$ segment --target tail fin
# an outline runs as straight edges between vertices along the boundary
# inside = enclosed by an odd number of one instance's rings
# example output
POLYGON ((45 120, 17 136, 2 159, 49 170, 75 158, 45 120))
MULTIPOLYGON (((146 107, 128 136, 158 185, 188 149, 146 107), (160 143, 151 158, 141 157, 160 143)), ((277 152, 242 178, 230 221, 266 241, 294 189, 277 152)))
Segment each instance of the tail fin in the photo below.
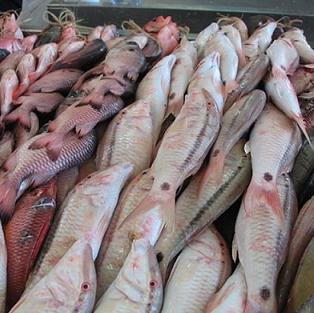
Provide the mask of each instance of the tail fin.
POLYGON ((254 208, 258 205, 265 203, 271 207, 274 213, 278 218, 281 223, 284 221, 284 212, 281 204, 279 195, 277 187, 274 178, 271 182, 267 182, 260 184, 258 184, 252 179, 250 184, 245 195, 244 202, 244 209, 247 215, 251 215, 254 211, 254 208))
POLYGON ((295 117, 295 121, 296 121, 299 127, 309 143, 312 149, 313 151, 314 149, 314 147, 310 140, 309 136, 306 129, 306 124, 304 118, 303 119, 302 115, 299 115, 295 117))
POLYGON ((14 211, 17 194, 18 187, 18 183, 9 178, 8 175, 4 175, 1 179, 0 184, 0 217, 2 221, 4 220, 8 220, 12 215, 14 211))
POLYGON ((4 120, 7 122, 19 122, 24 126, 30 129, 31 127, 31 125, 30 112, 26 110, 21 107, 19 107, 4 117, 4 120))

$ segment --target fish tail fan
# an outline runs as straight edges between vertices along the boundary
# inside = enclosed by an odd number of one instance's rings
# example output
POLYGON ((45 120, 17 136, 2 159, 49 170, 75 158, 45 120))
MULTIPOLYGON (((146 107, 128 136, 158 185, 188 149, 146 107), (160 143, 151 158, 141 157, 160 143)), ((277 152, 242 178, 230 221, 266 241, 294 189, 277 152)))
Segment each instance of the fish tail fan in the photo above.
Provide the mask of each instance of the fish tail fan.
POLYGON ((0 180, 0 217, 2 221, 4 220, 8 220, 12 215, 14 211, 17 194, 18 186, 18 182, 9 178, 8 175, 4 175, 0 180))

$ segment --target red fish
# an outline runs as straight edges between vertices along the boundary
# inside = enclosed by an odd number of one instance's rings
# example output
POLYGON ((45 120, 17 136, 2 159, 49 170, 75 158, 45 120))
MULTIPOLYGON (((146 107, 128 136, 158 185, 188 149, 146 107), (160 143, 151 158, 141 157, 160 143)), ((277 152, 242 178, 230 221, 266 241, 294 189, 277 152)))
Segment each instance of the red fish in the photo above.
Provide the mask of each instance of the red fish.
POLYGON ((7 309, 10 309, 18 300, 24 290, 28 275, 33 266, 39 251, 51 224, 56 207, 56 180, 54 179, 48 183, 33 190, 27 193, 18 201, 15 212, 11 220, 4 226, 4 231, 8 254, 7 281, 7 309))

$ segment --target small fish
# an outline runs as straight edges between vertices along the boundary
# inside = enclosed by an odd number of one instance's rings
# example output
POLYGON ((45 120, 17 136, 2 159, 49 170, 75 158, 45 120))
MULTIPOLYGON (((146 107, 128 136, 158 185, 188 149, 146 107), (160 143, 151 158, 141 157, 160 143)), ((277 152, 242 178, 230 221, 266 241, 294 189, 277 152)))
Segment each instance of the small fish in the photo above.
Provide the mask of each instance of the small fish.
POLYGON ((117 277, 101 298, 96 304, 95 313, 109 312, 114 313, 157 313, 161 310, 163 295, 163 286, 159 268, 155 253, 153 248, 147 240, 143 239, 133 241, 131 249, 117 277))
POLYGON ((36 111, 43 113, 48 113, 54 110, 64 99, 64 97, 58 93, 46 93, 48 94, 40 93, 32 93, 27 95, 21 96, 13 103, 19 106, 12 111, 12 112, 5 116, 5 122, 11 123, 18 122, 27 128, 31 128, 32 124, 31 116, 31 112, 36 111))
POLYGON ((18 301, 24 290, 27 278, 34 264, 41 247, 45 239, 53 218, 56 207, 56 179, 50 180, 50 182, 31 191, 26 193, 17 203, 15 212, 9 222, 5 225, 4 230, 8 253, 7 282, 7 308, 8 310, 18 301))
POLYGON ((277 223, 283 221, 284 215, 283 208, 281 205, 277 187, 277 177, 284 173, 289 173, 293 166, 295 158, 301 146, 301 135, 299 130, 295 123, 273 106, 271 104, 267 104, 264 110, 258 119, 250 135, 250 139, 249 143, 252 160, 252 166, 253 172, 252 179, 245 196, 244 207, 247 216, 253 215, 256 207, 262 206, 266 206, 272 209, 273 213, 277 218, 277 223))
POLYGON ((171 80, 167 110, 165 116, 165 120, 171 113, 173 116, 177 116, 184 102, 184 96, 191 76, 192 76, 197 60, 197 53, 196 49, 192 43, 185 37, 181 39, 180 44, 173 53, 176 58, 176 62, 173 67, 171 75, 171 80))
POLYGON ((219 18, 217 23, 220 25, 231 25, 236 28, 239 32, 241 37, 241 41, 244 42, 248 39, 248 29, 245 23, 241 18, 234 16, 222 16, 219 18))
POLYGON ((261 113, 266 103, 266 94, 260 90, 253 90, 253 91, 236 102, 233 105, 222 117, 222 125, 218 136, 211 153, 209 163, 202 181, 202 185, 205 186, 210 179, 212 181, 218 185, 221 183, 225 158, 228 154, 234 145, 249 129, 261 113))
POLYGON ((64 138, 60 155, 57 161, 51 161, 45 149, 33 150, 28 147, 35 141, 46 134, 41 134, 32 138, 17 149, 10 156, 3 166, 5 172, 0 181, 0 214, 2 218, 7 218, 11 216, 14 210, 16 200, 23 194, 26 189, 31 186, 35 187, 47 181, 59 172, 63 170, 74 166, 82 162, 91 157, 96 147, 96 140, 94 132, 92 132, 81 138, 77 138, 75 134, 70 134, 64 138))
POLYGON ((250 60, 254 59, 255 58, 264 53, 271 43, 272 41, 272 36, 277 26, 277 23, 273 21, 269 21, 257 28, 255 31, 244 43, 244 53, 246 57, 250 60))
POLYGON ((6 131, 2 137, 0 141, 0 166, 2 166, 4 162, 8 159, 14 148, 15 143, 13 134, 11 132, 7 131, 6 131))
POLYGON ((246 302, 247 296, 247 288, 243 269, 239 264, 236 269, 232 275, 228 278, 222 287, 212 298, 209 302, 206 309, 205 313, 243 313, 245 309, 246 302))
POLYGON ((10 69, 15 70, 23 56, 25 55, 25 52, 23 51, 17 51, 13 53, 12 53, 5 58, 5 60, 1 61, 0 66, 0 77, 6 70, 10 69))
POLYGON ((0 84, 0 97, 1 113, 2 117, 9 113, 11 111, 12 107, 13 95, 14 91, 18 86, 19 83, 18 78, 15 71, 11 69, 9 69, 5 71, 1 77, 0 84))
POLYGON ((34 112, 30 112, 29 118, 30 120, 30 128, 25 127, 25 126, 18 122, 14 128, 15 144, 16 148, 22 145, 27 141, 38 133, 39 127, 39 120, 37 116, 34 112))
POLYGON ((54 225, 48 235, 46 243, 44 245, 36 265, 28 280, 27 287, 29 290, 46 275, 48 274, 74 243, 86 233, 92 230, 96 227, 100 220, 102 220, 103 230, 105 232, 109 224, 112 215, 117 203, 120 192, 133 170, 133 166, 129 163, 121 163, 121 164, 111 167, 103 171, 96 172, 92 174, 75 186, 73 190, 68 195, 58 212, 54 222, 54 225))
POLYGON ((112 165, 121 163, 122 162, 129 162, 134 165, 134 169, 132 179, 150 166, 152 160, 153 142, 152 121, 149 103, 143 100, 138 100, 131 105, 120 111, 110 123, 98 147, 96 161, 97 169, 104 169, 112 165))
POLYGON ((206 228, 187 245, 177 259, 174 265, 165 289, 164 302, 161 313, 198 313, 205 312, 207 303, 222 286, 230 274, 231 268, 231 261, 226 243, 213 226, 206 228))

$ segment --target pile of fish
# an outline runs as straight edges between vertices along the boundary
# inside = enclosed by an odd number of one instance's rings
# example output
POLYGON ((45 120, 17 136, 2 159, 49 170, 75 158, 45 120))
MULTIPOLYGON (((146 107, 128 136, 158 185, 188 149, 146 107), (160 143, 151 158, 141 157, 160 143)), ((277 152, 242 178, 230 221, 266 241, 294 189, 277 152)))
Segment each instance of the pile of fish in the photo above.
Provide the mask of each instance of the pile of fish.
POLYGON ((157 17, 141 28, 132 21, 125 22, 123 36, 115 25, 96 26, 85 37, 80 34, 74 20, 69 21, 61 15, 59 23, 51 25, 40 34, 25 37, 14 14, 5 13, 0 18, 0 105, 1 109, 0 180, 0 312, 163 313, 239 313, 314 312, 314 63, 314 52, 303 33, 292 21, 283 24, 269 18, 249 27, 239 18, 222 16, 203 30, 191 41, 171 17, 157 17))

